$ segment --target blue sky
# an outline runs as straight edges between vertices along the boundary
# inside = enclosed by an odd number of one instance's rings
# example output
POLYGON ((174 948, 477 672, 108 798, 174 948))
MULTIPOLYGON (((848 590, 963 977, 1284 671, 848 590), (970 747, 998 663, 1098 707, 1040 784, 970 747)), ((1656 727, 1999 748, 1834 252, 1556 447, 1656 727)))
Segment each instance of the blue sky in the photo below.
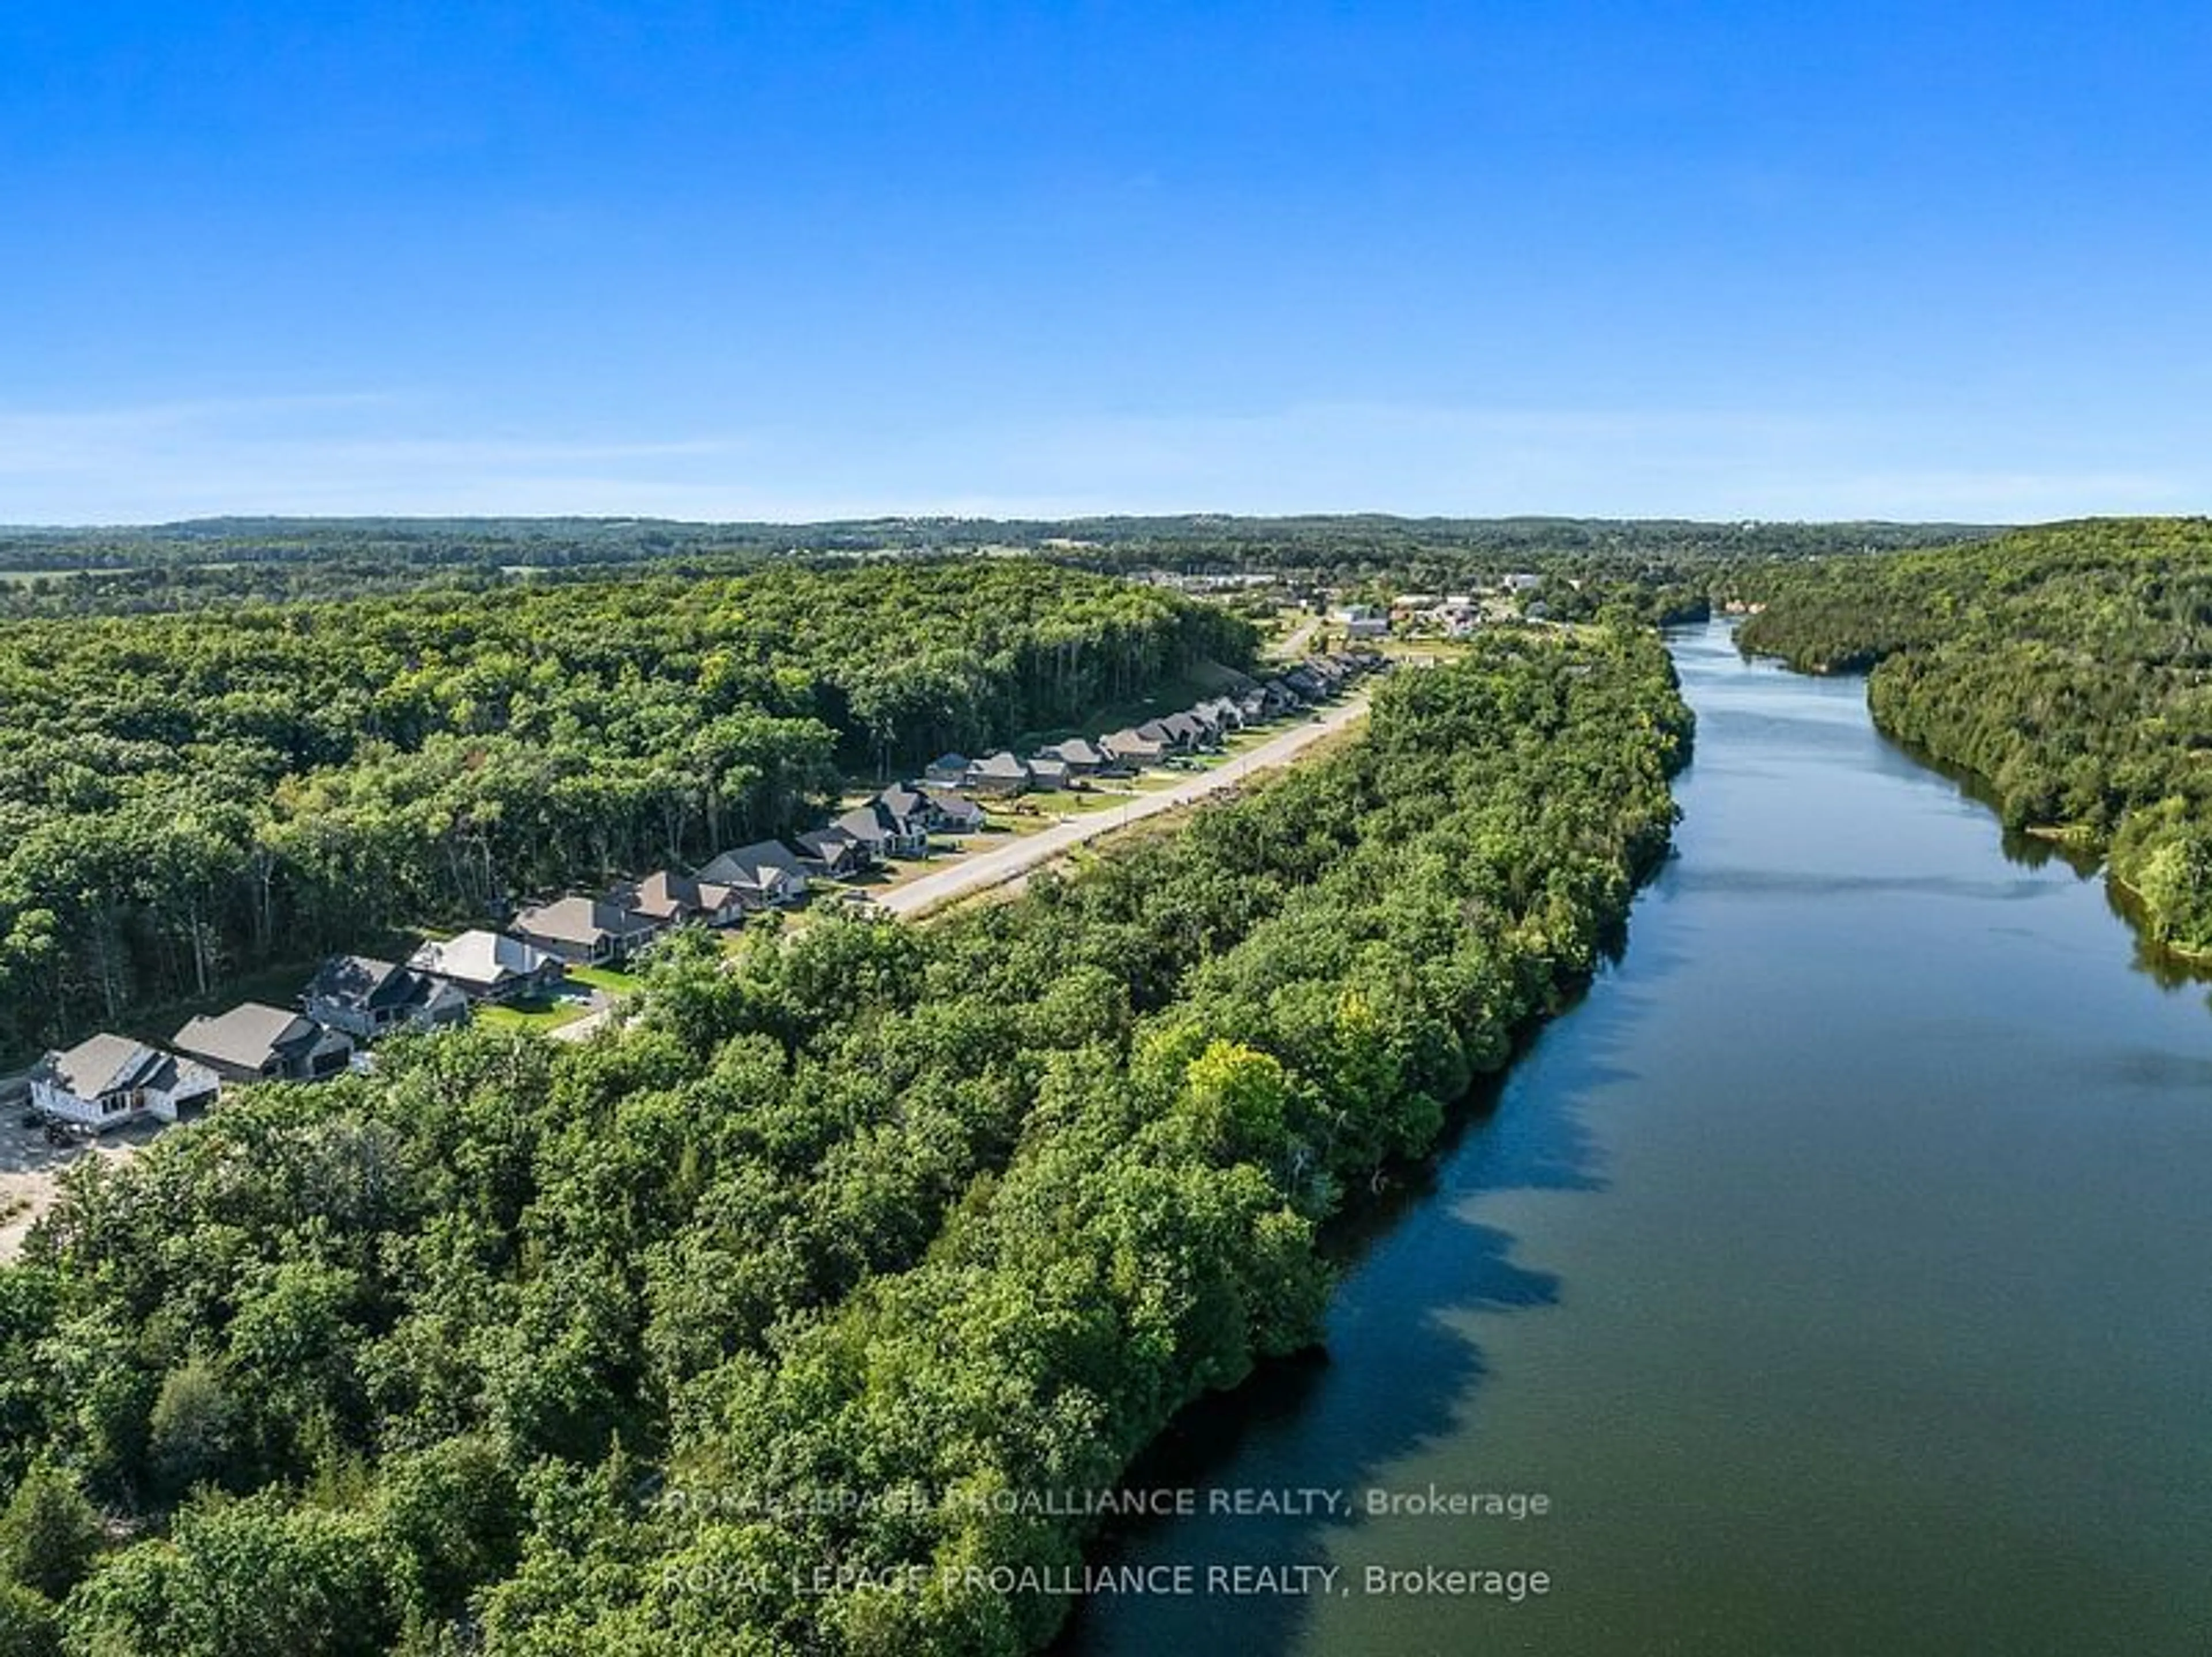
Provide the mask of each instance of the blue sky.
POLYGON ((1213 510, 2027 520, 2101 511, 2212 511, 2212 8, 2194 4, 1356 3, 990 5, 655 3, 12 0, 0 9, 0 522, 138 521, 220 512, 647 514, 694 518, 1213 510))

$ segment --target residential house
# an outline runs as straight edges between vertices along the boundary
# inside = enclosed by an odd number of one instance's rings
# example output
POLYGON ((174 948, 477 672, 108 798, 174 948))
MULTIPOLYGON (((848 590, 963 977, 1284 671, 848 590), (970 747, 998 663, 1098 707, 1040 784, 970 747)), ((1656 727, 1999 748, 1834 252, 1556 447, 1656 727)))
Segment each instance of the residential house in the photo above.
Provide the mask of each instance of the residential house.
POLYGON ((926 801, 911 789, 898 788, 899 809, 890 803, 893 789, 885 789, 866 802, 842 814, 832 825, 861 840, 874 859, 926 856, 927 850, 928 828, 926 801))
POLYGON ((102 1033, 65 1051, 49 1052, 31 1075, 31 1104, 46 1118, 101 1131, 146 1118, 169 1124, 204 1111, 216 1100, 221 1086, 217 1075, 198 1063, 119 1035, 102 1033))
POLYGON ((344 1033, 358 1042, 370 1042, 400 1027, 437 1028, 465 1022, 470 1014, 468 999, 453 987, 396 964, 363 956, 340 956, 326 960, 306 989, 302 1001, 308 1016, 320 1025, 344 1033))
POLYGON ((936 832, 958 836, 982 832, 988 824, 985 809, 972 799, 949 790, 925 788, 920 791, 929 804, 931 827, 936 832))
POLYGON ((1248 726, 1264 722, 1269 716, 1267 699, 1263 691, 1256 685, 1239 694, 1236 704, 1242 723, 1248 726))
POLYGON ((1371 637, 1387 635, 1390 627, 1389 616, 1372 606, 1363 605, 1353 605, 1340 607, 1331 612, 1330 620, 1350 637, 1371 637))
POLYGON ((1031 787, 1042 791, 1058 791, 1067 788, 1070 781, 1068 768, 1065 763, 1056 758, 1037 758, 1026 762, 1031 787))
POLYGON ((409 967, 452 985, 473 1002, 502 1002, 546 994, 559 984, 566 973, 562 958, 516 937, 473 929, 444 941, 428 941, 410 958, 409 967))
POLYGON ((931 830, 939 827, 939 812, 932 791, 907 783, 895 783, 880 791, 869 804, 877 810, 879 823, 896 825, 897 833, 886 835, 886 855, 893 856, 927 856, 931 830))
POLYGON ((800 862, 814 873, 833 879, 846 879, 866 871, 876 861, 867 843, 838 824, 834 824, 826 828, 805 832, 796 837, 800 862))
POLYGON ((926 782, 946 787, 958 787, 965 783, 972 762, 968 758, 956 752, 941 754, 926 767, 923 775, 926 782))
POLYGON ((1209 726, 1186 710, 1166 715, 1158 722, 1173 738, 1175 746, 1184 752, 1208 746, 1213 735, 1209 726))
POLYGON ((573 965, 603 966, 623 960, 651 941, 659 927, 653 917, 615 902, 573 894, 546 904, 531 906, 518 913, 509 929, 514 937, 573 965))
POLYGON ((1136 727, 1136 734, 1141 738, 1157 744, 1163 755, 1182 752, 1184 745, 1163 719, 1153 719, 1136 727))
POLYGON ((1031 783, 1031 774, 1028 765, 1009 751, 1002 751, 970 765, 967 776, 967 787, 974 793, 992 797, 1013 797, 1025 792, 1031 783))
POLYGON ((647 876, 642 881, 618 886, 608 893, 606 901, 647 917, 661 930, 695 922, 714 927, 728 926, 741 917, 745 909, 738 892, 730 886, 707 883, 677 871, 664 869, 647 876))
POLYGON ((1103 739, 1100 745, 1111 760, 1133 770, 1158 765, 1164 756, 1167 746, 1159 738, 1145 734, 1139 728, 1127 728, 1110 734, 1103 739))
POLYGON ((1065 766, 1070 777, 1081 777, 1094 774, 1108 764, 1108 756, 1089 740, 1077 737, 1037 749, 1034 760, 1054 760, 1065 766))
POLYGON ((783 844, 770 839, 723 852, 697 872, 700 882, 732 887, 747 907, 754 909, 786 905, 801 900, 807 892, 807 874, 799 859, 783 844))
POLYGON ((298 1012, 257 1002, 246 1002, 218 1015, 195 1017, 179 1030, 172 1043, 179 1053, 207 1067, 223 1080, 245 1082, 269 1080, 313 1081, 343 1074, 349 1067, 355 1043, 344 1032, 325 1026, 298 1012))
POLYGON ((894 817, 927 825, 930 814, 930 792, 920 784, 898 783, 888 785, 874 797, 875 802, 882 805, 894 817))
POLYGON ((1194 716, 1204 719, 1210 718, 1218 736, 1224 737, 1242 728, 1246 722, 1239 702, 1234 698, 1224 695, 1199 704, 1192 710, 1194 716))

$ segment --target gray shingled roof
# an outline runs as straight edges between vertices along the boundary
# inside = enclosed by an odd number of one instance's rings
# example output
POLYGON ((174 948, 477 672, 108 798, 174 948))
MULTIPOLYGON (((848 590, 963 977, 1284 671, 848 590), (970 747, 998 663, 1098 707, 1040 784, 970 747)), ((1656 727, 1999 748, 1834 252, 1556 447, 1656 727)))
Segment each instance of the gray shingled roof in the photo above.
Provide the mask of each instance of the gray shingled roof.
POLYGON ((290 1010, 249 1001, 217 1015, 196 1017, 178 1032, 173 1043, 181 1052, 246 1069, 259 1070, 287 1039, 298 1039, 311 1037, 316 1028, 312 1021, 290 1010))
POLYGON ((158 1068, 165 1055, 132 1039, 111 1033, 95 1034, 67 1051, 48 1056, 46 1070, 60 1086, 79 1099, 91 1100, 114 1087, 143 1084, 144 1077, 158 1068))

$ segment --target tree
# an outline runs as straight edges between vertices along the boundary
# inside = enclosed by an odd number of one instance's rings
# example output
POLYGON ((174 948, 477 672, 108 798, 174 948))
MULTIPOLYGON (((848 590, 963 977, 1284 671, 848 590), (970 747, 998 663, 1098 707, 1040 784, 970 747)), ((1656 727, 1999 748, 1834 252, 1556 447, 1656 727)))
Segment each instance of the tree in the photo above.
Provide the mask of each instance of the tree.
POLYGON ((60 1616, 55 1605, 33 1590, 15 1584, 0 1585, 0 1657, 60 1657, 64 1648, 60 1616))
POLYGON ((9 1580, 58 1602, 88 1573, 103 1541, 102 1522, 73 1475, 46 1462, 33 1466, 18 1485, 0 1518, 0 1570, 9 1580))
POLYGON ((173 1497, 206 1481, 220 1482, 228 1470, 234 1448, 235 1410, 219 1368, 212 1359, 197 1353, 167 1374, 149 1419, 149 1459, 158 1488, 173 1497))

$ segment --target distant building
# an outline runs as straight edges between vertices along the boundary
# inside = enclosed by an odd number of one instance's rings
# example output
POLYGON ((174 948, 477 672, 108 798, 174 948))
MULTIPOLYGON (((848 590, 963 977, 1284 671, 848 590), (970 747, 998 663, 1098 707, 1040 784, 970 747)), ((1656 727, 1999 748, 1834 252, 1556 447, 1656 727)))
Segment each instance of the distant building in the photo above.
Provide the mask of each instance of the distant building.
POLYGON ((1188 710, 1167 715, 1158 722, 1170 736, 1176 748, 1187 751, 1206 746, 1215 735, 1212 728, 1188 710))
POLYGON ((1127 728, 1109 734, 1103 739, 1101 746, 1110 759, 1121 766, 1133 769, 1158 765, 1166 752, 1166 744, 1161 737, 1148 736, 1137 728, 1127 728))
POLYGON ((1014 797, 1026 791, 1033 780, 1028 765, 1009 751, 1002 751, 970 765, 966 777, 967 787, 975 794, 995 797, 1014 797))
POLYGON ((714 927, 726 926, 741 918, 745 908, 739 894, 732 887, 708 883, 678 871, 663 869, 648 875, 641 881, 617 886, 610 892, 605 901, 648 917, 661 930, 695 922, 714 927))
POLYGON ((926 788, 920 790, 930 807, 929 822, 931 830, 956 836, 982 832, 988 823, 985 808, 966 796, 946 789, 926 788))
POLYGON ((813 872, 830 879, 846 879, 864 872, 875 862, 867 844, 851 832, 834 824, 827 828, 804 832, 796 837, 800 862, 813 872))
POLYGON ((1354 605, 1338 608, 1331 612, 1330 620, 1350 637, 1371 637, 1385 636, 1390 631, 1390 621, 1387 613, 1366 605, 1354 605))
POLYGON ((1034 759, 1056 761, 1064 765, 1071 777, 1094 774, 1108 763, 1108 757, 1089 740, 1078 737, 1045 746, 1036 751, 1034 759))
POLYGON ((872 861, 927 856, 927 801, 912 791, 901 789, 896 795, 900 808, 893 808, 893 790, 885 789, 862 805, 847 811, 834 820, 830 827, 854 837, 866 848, 872 861))

